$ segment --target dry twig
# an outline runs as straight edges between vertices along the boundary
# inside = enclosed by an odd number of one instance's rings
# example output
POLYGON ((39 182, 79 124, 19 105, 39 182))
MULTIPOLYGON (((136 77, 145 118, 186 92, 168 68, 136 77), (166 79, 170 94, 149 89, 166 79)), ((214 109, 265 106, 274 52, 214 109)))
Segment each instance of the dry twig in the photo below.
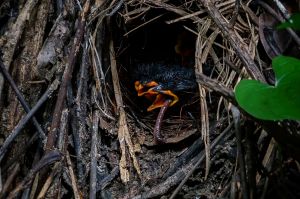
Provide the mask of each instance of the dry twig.
MULTIPOLYGON (((16 21, 10 30, 8 30, 8 34, 4 37, 6 38, 1 38, 1 42, 5 42, 4 44, 2 43, 0 45, 3 50, 3 55, 4 65, 6 66, 6 70, 9 70, 15 51, 18 43, 24 30, 25 25, 32 12, 33 8, 34 8, 38 1, 39 0, 28 0, 30 1, 26 1, 26 3, 18 17, 16 21)), ((1 102, 4 83, 4 80, 2 75, 0 75, 0 102, 1 102)))
POLYGON ((134 167, 138 174, 140 175, 141 173, 139 164, 135 155, 133 144, 131 140, 131 138, 126 120, 126 114, 124 108, 122 97, 121 89, 120 87, 118 74, 117 72, 116 57, 115 57, 113 41, 111 39, 110 46, 110 53, 111 69, 113 81, 114 90, 117 106, 117 108, 119 112, 118 134, 118 138, 120 143, 121 155, 120 163, 119 163, 121 178, 124 183, 129 181, 129 172, 127 168, 126 151, 126 145, 127 145, 129 152, 131 159, 132 157, 134 167))
POLYGON ((0 149, 0 162, 1 162, 9 146, 12 142, 14 140, 24 127, 25 125, 33 116, 48 98, 50 98, 52 94, 57 88, 59 84, 59 80, 55 80, 50 86, 48 90, 47 90, 36 104, 26 116, 20 120, 18 124, 6 139, 0 149))
POLYGON ((78 52, 79 52, 81 41, 82 41, 85 28, 86 17, 87 17, 90 7, 90 0, 87 0, 84 5, 80 18, 78 25, 78 28, 75 36, 74 43, 71 50, 69 54, 68 61, 62 78, 62 82, 58 93, 58 96, 53 114, 53 118, 50 129, 48 135, 48 137, 46 145, 46 149, 47 151, 52 150, 55 148, 55 143, 57 132, 60 122, 61 115, 65 100, 67 89, 67 87, 71 79, 73 70, 78 52))
POLYGON ((261 82, 265 82, 265 78, 264 77, 251 57, 247 48, 245 44, 237 35, 235 31, 229 28, 229 23, 227 22, 211 0, 201 0, 202 4, 207 10, 208 13, 220 29, 223 34, 223 37, 228 40, 230 44, 234 49, 237 55, 241 60, 246 68, 246 69, 250 76, 254 79, 260 80, 261 82))
POLYGON ((91 158, 90 177, 90 188, 89 197, 90 199, 94 199, 96 198, 97 174, 97 158, 98 152, 97 148, 98 142, 98 132, 99 120, 100 116, 99 111, 95 111, 94 115, 93 116, 93 129, 91 139, 91 152, 90 154, 91 158))
MULTIPOLYGON (((0 73, 1 71, 4 77, 9 83, 16 94, 18 99, 22 105, 25 111, 28 113, 30 112, 30 108, 28 104, 18 88, 16 84, 11 76, 6 69, 6 68, 2 62, 0 59, 0 73)), ((44 132, 42 128, 35 117, 34 115, 31 119, 37 130, 39 134, 40 138, 44 140, 46 137, 44 132)))
MULTIPOLYGON (((204 143, 205 148, 206 162, 205 178, 206 180, 209 172, 210 164, 210 149, 209 128, 209 123, 207 106, 206 97, 206 91, 202 86, 201 84, 198 84, 199 88, 200 99, 201 115, 201 133, 202 139, 204 143)), ((207 45, 206 41, 203 41, 201 35, 205 35, 210 27, 211 21, 208 19, 202 26, 199 32, 196 43, 195 62, 195 71, 199 73, 203 73, 202 65, 206 59, 206 57, 208 53, 204 53, 204 51, 208 52, 211 46, 209 43, 207 48, 205 49, 206 43, 207 45)))

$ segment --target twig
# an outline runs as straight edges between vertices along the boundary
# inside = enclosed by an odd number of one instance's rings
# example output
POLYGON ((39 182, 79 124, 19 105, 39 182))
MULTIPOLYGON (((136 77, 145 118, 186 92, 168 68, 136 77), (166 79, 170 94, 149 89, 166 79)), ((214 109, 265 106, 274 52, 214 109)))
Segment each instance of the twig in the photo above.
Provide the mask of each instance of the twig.
POLYGON ((249 197, 249 194, 247 181, 246 174, 245 162, 243 152, 242 145, 242 141, 240 125, 240 113, 238 109, 234 106, 233 107, 232 105, 231 110, 233 116, 233 120, 235 128, 235 132, 237 140, 238 157, 239 161, 240 170, 241 182, 243 198, 246 199, 250 198, 249 197))
POLYGON ((37 197, 37 199, 41 199, 46 197, 44 196, 48 193, 47 192, 51 185, 54 180, 55 177, 60 170, 60 168, 62 168, 61 162, 56 162, 51 172, 48 176, 42 187, 40 192, 39 193, 37 197))
POLYGON ((267 194, 270 181, 269 177, 266 177, 266 178, 263 188, 262 193, 260 199, 265 199, 267 194))
POLYGON ((114 121, 116 120, 114 117, 105 112, 106 111, 102 109, 98 101, 96 95, 97 91, 98 90, 94 89, 92 91, 92 96, 94 100, 97 107, 98 108, 102 115, 111 120, 114 121))
POLYGON ((235 171, 232 177, 231 184, 230 195, 230 199, 234 199, 237 198, 236 196, 237 190, 236 192, 237 186, 236 187, 237 183, 237 171, 235 171))
POLYGON ((131 33, 144 26, 154 21, 163 16, 163 14, 159 15, 142 24, 134 28, 123 35, 124 37, 129 35, 131 33))
POLYGON ((156 123, 155 124, 153 133, 155 142, 158 144, 166 143, 165 142, 165 141, 162 136, 160 131, 161 127, 162 120, 166 111, 168 108, 171 102, 171 100, 166 100, 161 108, 156 120, 156 123))
POLYGON ((99 112, 100 111, 96 110, 93 115, 93 122, 91 140, 91 150, 90 154, 91 158, 90 175, 90 186, 89 199, 96 199, 96 195, 97 189, 96 190, 97 184, 97 157, 98 151, 97 153, 98 138, 99 116, 99 112))
POLYGON ((30 188, 26 188, 23 192, 21 198, 24 199, 31 199, 30 196, 30 188))
POLYGON ((237 67, 234 63, 232 63, 228 57, 224 57, 226 58, 223 58, 224 62, 232 69, 236 72, 236 73, 241 74, 242 70, 237 67))
POLYGON ((111 70, 113 81, 113 85, 114 91, 117 107, 119 111, 118 133, 118 137, 120 144, 121 153, 121 157, 119 165, 121 177, 121 179, 124 183, 129 181, 129 172, 127 168, 126 153, 126 145, 127 145, 130 156, 132 159, 134 167, 138 174, 139 176, 141 173, 140 166, 136 157, 135 154, 134 148, 129 131, 126 119, 126 114, 124 109, 122 96, 118 73, 117 71, 116 58, 115 56, 113 40, 112 41, 111 39, 109 48, 110 50, 110 54, 111 70))
POLYGON ((229 28, 229 24, 228 23, 224 18, 216 7, 211 0, 199 0, 203 3, 201 4, 206 8, 208 13, 220 29, 222 31, 224 38, 226 38, 236 52, 237 55, 241 60, 245 66, 246 69, 248 73, 253 79, 260 80, 261 82, 265 82, 265 79, 263 75, 259 70, 257 66, 251 57, 243 41, 241 41, 239 37, 236 35, 235 31, 229 28))
MULTIPOLYGON (((173 12, 181 16, 187 16, 191 14, 175 6, 171 5, 168 4, 162 1, 150 0, 147 1, 150 2, 150 3, 155 5, 161 8, 163 8, 168 11, 173 12)), ((203 21, 200 17, 192 15, 193 16, 190 16, 191 19, 198 22, 203 22, 203 21)))
POLYGON ((104 27, 103 18, 99 18, 99 19, 96 25, 96 30, 99 30, 94 32, 93 37, 90 33, 89 40, 89 42, 91 50, 92 62, 93 69, 96 85, 96 89, 92 89, 92 95, 99 110, 101 111, 103 115, 111 119, 113 119, 113 117, 109 115, 108 106, 106 100, 105 101, 106 98, 113 104, 110 99, 110 98, 107 94, 105 99, 102 93, 107 93, 105 77, 105 75, 103 71, 103 45, 102 45, 104 41, 101 41, 98 50, 95 43, 96 43, 95 39, 98 37, 100 38, 104 38, 105 33, 104 32, 104 27), (101 105, 99 105, 98 95, 100 98, 101 105), (99 36, 96 36, 98 32, 99 36))
POLYGON ((111 16, 115 14, 122 6, 124 2, 124 0, 120 0, 109 13, 106 14, 106 16, 111 16))
MULTIPOLYGON (((287 150, 295 157, 300 157, 300 149, 299 144, 300 136, 294 136, 297 134, 294 134, 286 133, 286 129, 277 123, 276 122, 268 121, 263 121, 253 117, 248 114, 241 109, 239 110, 242 111, 242 112, 253 120, 259 123, 269 133, 275 138, 277 142, 286 147, 287 150)), ((216 81, 200 73, 196 73, 196 81, 199 82, 204 86, 215 91, 220 94, 225 98, 235 105, 237 106, 238 105, 235 99, 233 91, 216 81)))
POLYGON ((81 199, 81 197, 78 189, 77 182, 74 172, 72 164, 69 153, 70 152, 66 151, 66 159, 68 167, 69 174, 70 174, 72 189, 73 189, 74 197, 76 199, 81 199))
MULTIPOLYGON (((209 52, 212 46, 212 44, 216 37, 219 31, 217 30, 213 32, 207 41, 204 41, 201 36, 206 34, 211 24, 211 19, 207 19, 205 23, 199 28, 199 32, 197 38, 196 44, 195 59, 195 72, 197 72, 201 74, 203 74, 203 70, 202 65, 206 60, 209 52)), ((201 122, 201 136, 204 143, 205 149, 205 179, 207 179, 210 167, 210 148, 209 129, 209 125, 208 112, 206 98, 206 91, 200 83, 198 83, 199 93, 200 98, 201 122)))
POLYGON ((65 153, 67 145, 66 142, 66 136, 68 136, 68 131, 69 111, 66 107, 62 112, 61 122, 59 130, 58 139, 58 145, 57 143, 58 148, 61 152, 65 153))
POLYGON ((196 81, 200 83, 202 85, 220 94, 225 98, 235 104, 237 104, 236 103, 233 91, 225 86, 221 84, 217 81, 208 77, 205 75, 201 73, 196 73, 196 81))
MULTIPOLYGON (((26 188, 23 192, 22 197, 24 196, 25 197, 21 199, 33 199, 36 194, 38 188, 40 177, 40 172, 38 172, 35 176, 33 182, 29 184, 31 184, 31 186, 26 188)), ((35 153, 35 155, 32 163, 32 167, 37 164, 40 159, 42 154, 41 154, 39 149, 37 149, 35 153)), ((42 143, 38 144, 41 145, 42 145, 42 143)), ((42 148, 41 146, 40 148, 42 148)))
POLYGON ((291 14, 289 12, 282 3, 278 0, 273 0, 273 1, 277 7, 278 9, 284 17, 286 20, 290 17, 291 14))
MULTIPOLYGON (((244 151, 244 155, 245 165, 247 177, 248 187, 249 198, 257 198, 257 194, 256 179, 255 180, 256 172, 256 152, 255 147, 253 142, 254 140, 253 136, 254 136, 255 129, 254 122, 248 120, 244 123, 245 129, 245 141, 243 142, 245 150, 244 151)), ((256 146, 256 141, 255 144, 256 146)))
POLYGON ((230 28, 233 28, 237 19, 237 18, 239 14, 240 4, 240 0, 236 0, 235 2, 235 6, 232 17, 230 20, 229 25, 230 28))
POLYGON ((67 87, 71 79, 73 70, 78 53, 81 46, 81 41, 82 41, 85 28, 86 17, 89 11, 90 5, 90 0, 87 0, 84 5, 84 7, 81 13, 80 18, 75 36, 74 42, 70 51, 67 64, 65 68, 64 73, 62 78, 62 82, 58 93, 58 96, 53 114, 53 118, 50 129, 48 135, 48 137, 46 145, 46 151, 48 152, 53 149, 55 148, 55 142, 58 128, 59 128, 60 121, 63 107, 65 100, 67 91, 67 87))
MULTIPOLYGON (((277 14, 273 8, 272 8, 266 3, 262 1, 258 1, 259 5, 261 6, 270 13, 273 17, 277 19, 278 21, 283 22, 285 21, 284 18, 277 14)), ((289 28, 285 29, 287 30, 293 39, 297 44, 299 47, 300 45, 300 39, 293 29, 289 28)))
POLYGON ((15 178, 19 172, 20 170, 20 165, 21 164, 17 163, 12 170, 13 171, 10 171, 8 178, 7 177, 5 184, 4 182, 3 188, 1 192, 1 198, 5 198, 6 194, 6 191, 7 193, 9 187, 12 186, 12 183, 15 178))
POLYGON ((89 79, 88 72, 89 67, 90 69, 90 62, 89 64, 88 54, 89 48, 87 34, 85 36, 85 41, 83 46, 83 50, 79 72, 80 75, 78 88, 77 89, 75 101, 75 111, 74 109, 75 114, 72 118, 72 119, 77 127, 77 130, 73 131, 72 130, 73 136, 74 148, 77 160, 77 170, 79 182, 79 184, 83 183, 84 179, 83 174, 84 176, 84 172, 82 160, 82 137, 83 137, 87 134, 86 125, 85 115, 87 115, 87 92, 83 92, 88 90, 87 85, 87 83, 89 79))
POLYGON ((48 98, 50 98, 52 94, 57 88, 59 84, 59 82, 58 80, 54 80, 54 81, 47 90, 42 96, 36 104, 27 115, 20 120, 18 124, 6 139, 0 149, 0 162, 1 162, 9 146, 16 137, 21 131, 30 119, 38 110, 48 98))
POLYGON ((220 193, 217 192, 215 195, 216 197, 221 198, 225 197, 225 196, 228 192, 230 190, 231 186, 232 185, 228 184, 220 191, 220 193))
MULTIPOLYGON (((0 61, 0 73, 1 71, 4 77, 8 82, 11 86, 17 96, 18 99, 26 112, 28 113, 30 112, 30 108, 28 104, 18 88, 11 76, 6 69, 6 68, 1 60, 0 61)), ((39 137, 43 140, 46 138, 45 134, 43 130, 35 117, 33 116, 31 119, 34 125, 39 133, 39 137)))
MULTIPOLYGON (((3 51, 3 57, 4 65, 6 66, 6 70, 9 70, 17 45, 18 44, 25 27, 27 21, 33 9, 38 2, 38 0, 28 0, 30 1, 26 1, 26 2, 16 21, 13 25, 11 29, 9 29, 6 36, 5 35, 5 39, 7 42, 2 46, 0 46, 3 51)), ((0 102, 1 102, 4 83, 4 80, 1 74, 0 77, 0 102)))
MULTIPOLYGON (((201 164, 205 157, 203 153, 195 164, 191 164, 193 165, 190 170, 189 170, 184 178, 172 194, 170 198, 168 199, 174 199, 177 194, 185 183, 198 167, 201 164)), ((232 127, 232 123, 230 123, 224 131, 214 140, 210 146, 210 150, 212 150, 220 141, 228 132, 231 128, 232 127)))
POLYGON ((30 185, 30 183, 38 171, 39 171, 44 167, 53 163, 60 160, 62 158, 61 154, 57 151, 52 151, 43 156, 43 157, 29 172, 27 175, 16 187, 9 195, 7 198, 10 199, 12 199, 16 197, 19 192, 26 188, 30 185))
POLYGON ((189 14, 179 17, 179 18, 167 21, 165 22, 168 24, 170 24, 178 22, 182 20, 188 19, 193 17, 196 16, 197 16, 201 14, 205 13, 205 11, 203 10, 199 10, 199 11, 189 14))
POLYGON ((85 88, 86 90, 87 73, 87 69, 89 69, 90 65, 88 58, 88 51, 89 47, 87 35, 86 34, 83 47, 82 60, 80 66, 79 73, 80 75, 79 80, 79 84, 77 90, 77 95, 75 100, 77 105, 77 109, 80 109, 80 105, 83 99, 82 98, 84 94, 85 88))
MULTIPOLYGON (((272 138, 269 142, 268 147, 266 151, 262 161, 262 166, 267 169, 265 170, 268 172, 270 172, 272 169, 274 154, 275 152, 276 154, 277 144, 274 138, 272 138)), ((256 178, 256 182, 257 184, 261 183, 261 178, 263 177, 259 174, 257 174, 256 178)), ((266 177, 266 180, 268 180, 268 177, 266 177)))
POLYGON ((240 2, 241 4, 241 6, 245 12, 246 13, 247 13, 252 21, 253 22, 258 26, 259 24, 259 20, 256 14, 246 5, 245 4, 244 2, 240 2))
MULTIPOLYGON (((196 139, 192 145, 182 154, 171 164, 170 165, 168 169, 164 174, 162 178, 164 180, 175 173, 178 169, 182 167, 198 154, 203 148, 204 146, 202 139, 196 139)), ((200 126, 198 130, 200 133, 200 126)))
POLYGON ((118 166, 114 167, 109 175, 104 178, 99 182, 98 181, 99 185, 97 189, 97 191, 103 190, 104 188, 108 186, 111 181, 115 178, 116 178, 120 171, 118 166))

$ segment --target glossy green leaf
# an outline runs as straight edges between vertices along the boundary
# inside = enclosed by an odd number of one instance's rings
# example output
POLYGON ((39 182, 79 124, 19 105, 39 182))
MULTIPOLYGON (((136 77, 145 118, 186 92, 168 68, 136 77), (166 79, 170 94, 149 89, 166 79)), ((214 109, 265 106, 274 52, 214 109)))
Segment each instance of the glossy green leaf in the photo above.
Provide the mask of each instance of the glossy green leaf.
POLYGON ((260 119, 269 120, 274 120, 291 119, 300 120, 300 60, 290 57, 282 56, 278 56, 272 60, 272 63, 276 78, 276 82, 275 86, 273 86, 259 82, 255 80, 243 80, 236 86, 235 91, 235 96, 237 101, 242 108, 247 112, 253 116, 260 119))
POLYGON ((278 29, 292 28, 296 30, 300 30, 300 13, 296 13, 294 14, 285 22, 284 22, 277 26, 278 29))

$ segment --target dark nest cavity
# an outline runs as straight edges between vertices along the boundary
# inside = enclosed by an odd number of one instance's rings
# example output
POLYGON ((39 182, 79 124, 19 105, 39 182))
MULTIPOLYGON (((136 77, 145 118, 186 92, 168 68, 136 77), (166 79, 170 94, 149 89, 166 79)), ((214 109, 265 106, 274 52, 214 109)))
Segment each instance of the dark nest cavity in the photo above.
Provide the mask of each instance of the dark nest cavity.
POLYGON ((134 117, 147 133, 147 140, 151 142, 153 129, 159 111, 159 107, 151 112, 146 109, 151 105, 154 100, 150 100, 143 96, 138 97, 137 92, 134 86, 135 81, 139 80, 143 81, 158 80, 169 88, 175 89, 180 101, 173 106, 168 108, 162 126, 162 133, 165 138, 174 138, 179 135, 185 137, 184 132, 188 132, 197 128, 195 124, 199 121, 199 95, 196 81, 194 73, 195 53, 195 48, 197 35, 191 31, 197 27, 189 20, 184 23, 180 23, 169 25, 165 22, 178 16, 171 13, 160 10, 153 9, 141 17, 134 20, 127 24, 123 23, 116 32, 115 39, 116 55, 119 68, 120 82, 124 92, 123 96, 125 100, 127 108, 133 113, 134 117), (157 19, 147 23, 149 21, 157 16, 157 19))

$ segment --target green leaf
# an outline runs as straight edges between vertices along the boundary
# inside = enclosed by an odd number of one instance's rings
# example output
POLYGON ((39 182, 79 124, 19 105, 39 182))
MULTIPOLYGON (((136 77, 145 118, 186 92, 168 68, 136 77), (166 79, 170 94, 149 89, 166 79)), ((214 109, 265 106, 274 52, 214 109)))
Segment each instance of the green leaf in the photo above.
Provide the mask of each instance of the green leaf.
POLYGON ((300 30, 300 13, 296 13, 294 14, 285 22, 284 22, 277 26, 277 29, 281 29, 292 28, 296 30, 300 30))
POLYGON ((291 119, 300 120, 300 60, 290 57, 282 56, 278 56, 272 60, 272 63, 276 78, 275 86, 273 86, 259 82, 255 80, 241 80, 239 84, 235 87, 235 96, 238 103, 244 110, 253 116, 260 119, 269 120, 274 120, 291 119))

